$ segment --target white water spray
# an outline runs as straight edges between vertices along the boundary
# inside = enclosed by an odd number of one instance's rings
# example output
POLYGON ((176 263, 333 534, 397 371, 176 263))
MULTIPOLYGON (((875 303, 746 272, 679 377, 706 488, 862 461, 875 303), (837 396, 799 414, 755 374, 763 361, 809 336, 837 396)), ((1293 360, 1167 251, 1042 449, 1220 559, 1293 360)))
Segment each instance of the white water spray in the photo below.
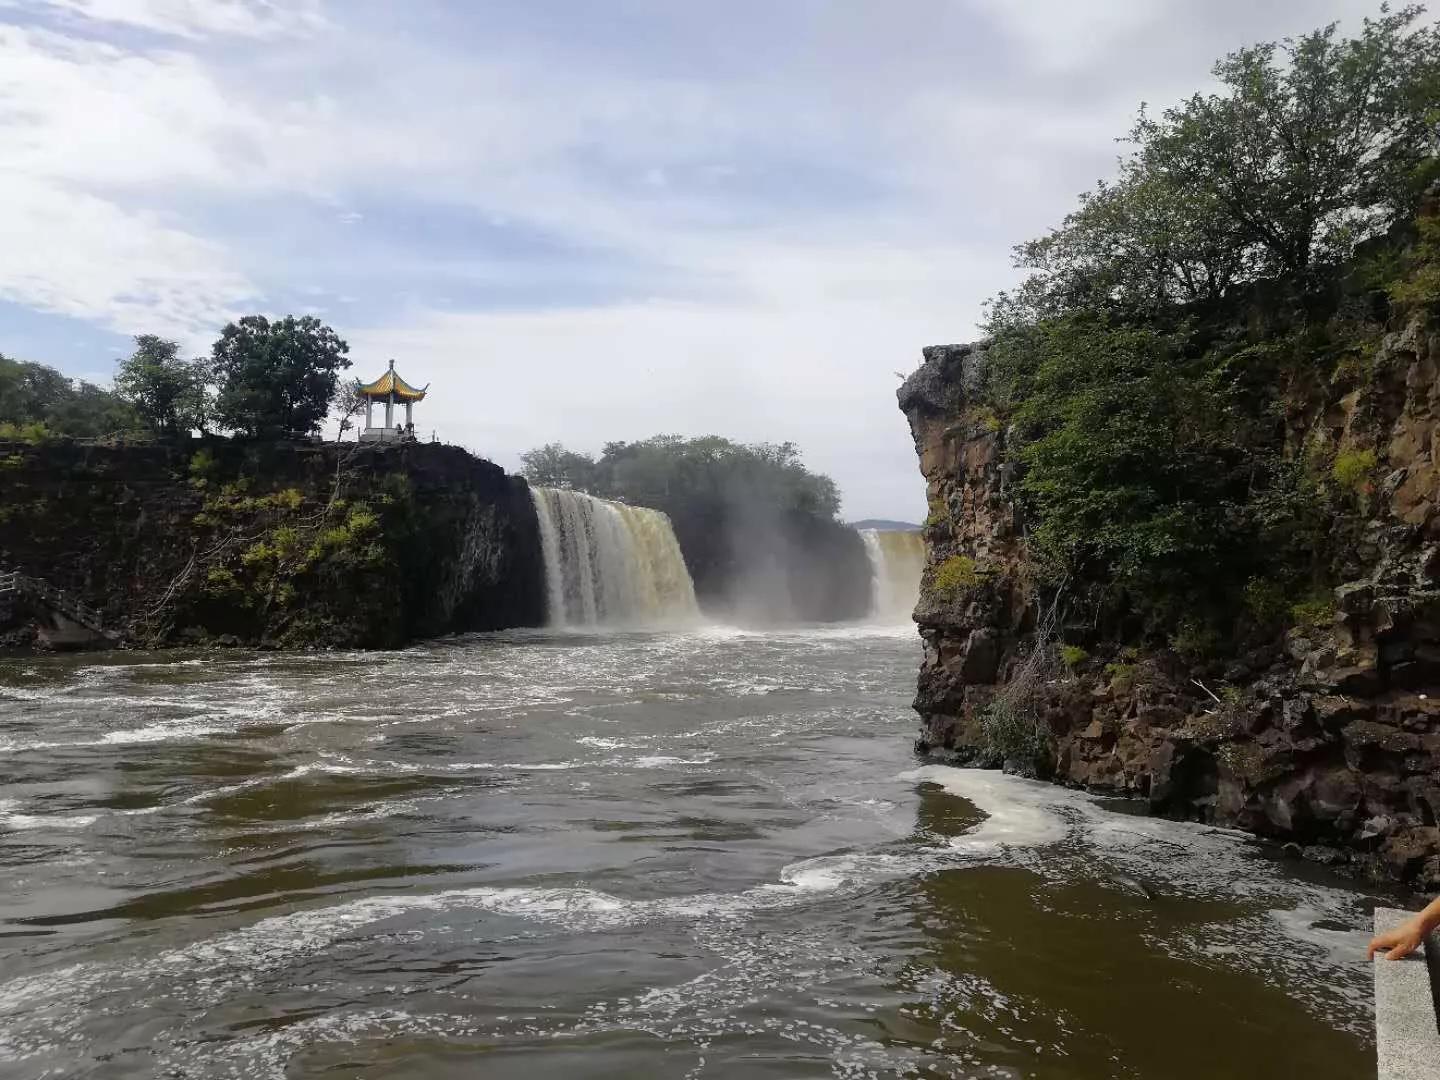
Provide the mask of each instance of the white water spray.
POLYGON ((668 517, 658 510, 623 505, 572 491, 532 487, 532 496, 539 521, 547 588, 549 623, 553 626, 648 625, 693 621, 699 616, 692 582, 668 517))
POLYGON ((866 529, 860 531, 870 563, 872 582, 870 616, 883 621, 904 621, 909 619, 919 599, 921 577, 926 557, 924 541, 919 532, 866 529))

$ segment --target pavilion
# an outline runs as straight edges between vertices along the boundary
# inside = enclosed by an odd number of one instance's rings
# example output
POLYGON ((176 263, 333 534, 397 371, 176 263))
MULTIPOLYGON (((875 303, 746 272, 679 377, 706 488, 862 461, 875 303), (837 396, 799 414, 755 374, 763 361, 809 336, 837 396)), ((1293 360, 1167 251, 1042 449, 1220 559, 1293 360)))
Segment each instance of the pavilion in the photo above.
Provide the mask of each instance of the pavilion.
POLYGON ((418 389, 406 383, 395 370, 395 363, 392 358, 387 372, 378 379, 359 388, 359 394, 366 399, 365 424, 359 435, 360 442, 414 440, 415 436, 412 415, 412 406, 425 398, 429 385, 418 389), (375 403, 384 403, 383 427, 373 424, 375 403), (404 424, 395 424, 395 406, 399 404, 405 405, 404 424))

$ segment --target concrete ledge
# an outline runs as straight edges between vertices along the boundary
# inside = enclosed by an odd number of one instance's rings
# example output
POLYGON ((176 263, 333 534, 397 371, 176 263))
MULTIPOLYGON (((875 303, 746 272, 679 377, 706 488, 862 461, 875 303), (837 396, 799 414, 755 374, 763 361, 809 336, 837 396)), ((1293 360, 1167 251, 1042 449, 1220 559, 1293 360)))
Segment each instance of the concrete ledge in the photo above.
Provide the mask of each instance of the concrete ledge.
MULTIPOLYGON (((1437 1022, 1436 998, 1432 990, 1431 967, 1440 972, 1440 942, 1434 934, 1420 951, 1398 962, 1379 958, 1373 962, 1374 974, 1376 1037, 1379 1080, 1419 1080, 1440 1077, 1440 1026, 1437 1022)), ((1376 934, 1392 929, 1414 913, 1379 907, 1374 914, 1376 934)))

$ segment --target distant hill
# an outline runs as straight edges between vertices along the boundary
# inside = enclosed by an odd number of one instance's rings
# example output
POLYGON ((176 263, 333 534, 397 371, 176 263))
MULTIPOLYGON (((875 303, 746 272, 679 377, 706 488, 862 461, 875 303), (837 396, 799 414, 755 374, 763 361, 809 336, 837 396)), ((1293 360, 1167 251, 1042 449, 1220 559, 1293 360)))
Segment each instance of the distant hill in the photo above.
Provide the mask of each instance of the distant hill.
POLYGON ((857 530, 871 529, 883 531, 919 531, 920 525, 900 521, 881 519, 866 519, 864 520, 850 523, 851 527, 857 530))

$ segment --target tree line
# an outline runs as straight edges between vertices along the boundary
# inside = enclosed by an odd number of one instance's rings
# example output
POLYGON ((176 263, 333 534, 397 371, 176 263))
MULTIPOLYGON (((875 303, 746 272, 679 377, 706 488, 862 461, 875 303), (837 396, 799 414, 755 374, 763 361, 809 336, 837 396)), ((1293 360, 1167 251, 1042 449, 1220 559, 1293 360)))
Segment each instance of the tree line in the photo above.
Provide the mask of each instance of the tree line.
POLYGON ((1371 386, 1378 342, 1391 316, 1440 313, 1440 224, 1417 215, 1424 196, 1440 176, 1440 30, 1421 21, 1422 7, 1382 8, 1349 39, 1333 24, 1295 38, 1243 48, 1214 65, 1215 86, 1155 115, 1142 106, 1113 179, 1096 185, 1058 227, 1016 249, 1016 265, 1030 272, 1021 285, 991 302, 985 328, 991 339, 983 394, 968 405, 988 429, 1003 432, 1016 465, 1030 548, 1052 588, 1065 593, 1074 622, 1105 638, 1155 637, 1195 649, 1302 618, 1343 574, 1345 550, 1368 497, 1375 457, 1360 447, 1312 440, 1299 446, 1290 427, 1306 394, 1371 386))
POLYGON ((173 437, 193 432, 227 431, 250 438, 292 438, 313 435, 333 411, 345 431, 363 406, 355 381, 342 382, 341 372, 350 367, 348 344, 331 328, 310 316, 271 319, 255 314, 227 324, 206 358, 184 358, 179 343, 153 335, 136 336, 133 354, 119 361, 112 391, 67 378, 51 367, 0 356, 0 438, 103 437, 142 434, 173 437))
POLYGON ((807 470, 797 446, 791 442, 742 444, 715 435, 689 439, 676 435, 658 435, 641 441, 606 443, 598 459, 553 443, 522 453, 522 474, 535 485, 573 489, 601 497, 666 510, 674 518, 701 507, 718 509, 724 507, 801 514, 833 521, 841 508, 838 488, 830 477, 807 470))

